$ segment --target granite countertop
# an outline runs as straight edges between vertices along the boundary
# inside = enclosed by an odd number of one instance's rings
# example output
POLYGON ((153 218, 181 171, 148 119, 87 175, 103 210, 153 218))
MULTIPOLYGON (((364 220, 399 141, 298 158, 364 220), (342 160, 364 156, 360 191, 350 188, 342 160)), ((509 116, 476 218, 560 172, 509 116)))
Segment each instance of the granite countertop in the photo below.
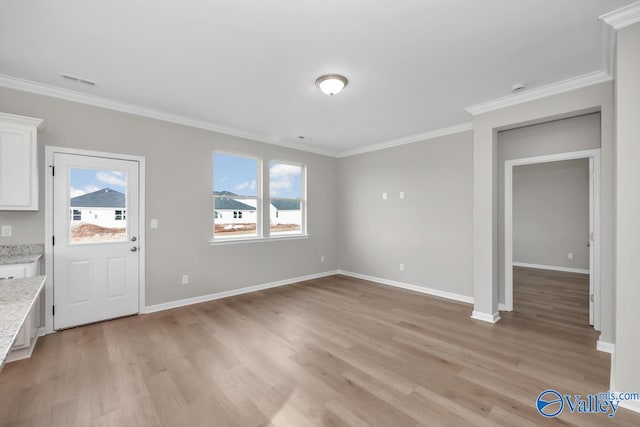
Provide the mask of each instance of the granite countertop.
POLYGON ((42 257, 42 254, 24 254, 22 255, 12 255, 4 256, 0 255, 0 265, 20 264, 36 262, 42 257))
POLYGON ((20 264, 27 263, 37 262, 42 256, 44 244, 34 244, 4 245, 0 245, 0 265, 20 264))
POLYGON ((46 276, 39 276, 35 277, 3 280, 0 281, 0 369, 1 369, 21 327, 30 311, 38 295, 43 288, 46 276))

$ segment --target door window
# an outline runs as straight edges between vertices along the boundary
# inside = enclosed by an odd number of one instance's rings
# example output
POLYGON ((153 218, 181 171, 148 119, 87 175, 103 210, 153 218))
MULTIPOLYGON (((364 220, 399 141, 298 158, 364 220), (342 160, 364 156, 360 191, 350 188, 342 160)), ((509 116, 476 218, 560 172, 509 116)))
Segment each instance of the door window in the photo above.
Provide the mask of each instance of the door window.
POLYGON ((70 167, 69 172, 69 209, 72 213, 69 228, 69 240, 70 244, 117 242, 127 241, 127 223, 126 219, 127 199, 127 172, 110 170, 78 168, 70 167))

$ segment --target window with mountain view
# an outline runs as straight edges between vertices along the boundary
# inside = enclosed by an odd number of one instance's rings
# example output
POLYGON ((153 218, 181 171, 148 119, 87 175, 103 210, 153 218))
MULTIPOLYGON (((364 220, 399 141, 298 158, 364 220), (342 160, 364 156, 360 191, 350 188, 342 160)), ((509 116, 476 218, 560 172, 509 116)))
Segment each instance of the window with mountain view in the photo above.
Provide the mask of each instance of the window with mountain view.
POLYGON ((219 240, 256 237, 260 236, 258 228, 260 213, 260 208, 258 204, 259 184, 259 159, 216 152, 213 157, 213 198, 214 240, 219 240))
POLYGON ((305 200, 304 196, 305 180, 305 170, 304 166, 277 162, 271 162, 269 166, 270 214, 270 236, 276 236, 298 234, 304 234, 305 222, 305 200))

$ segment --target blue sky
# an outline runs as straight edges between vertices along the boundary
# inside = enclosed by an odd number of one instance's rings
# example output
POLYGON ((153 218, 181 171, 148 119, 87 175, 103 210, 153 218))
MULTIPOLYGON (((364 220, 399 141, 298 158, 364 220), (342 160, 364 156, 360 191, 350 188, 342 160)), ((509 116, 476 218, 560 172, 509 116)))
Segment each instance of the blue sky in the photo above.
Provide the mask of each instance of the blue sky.
POLYGON ((96 191, 106 188, 110 188, 119 192, 126 193, 126 172, 104 170, 90 169, 70 168, 70 192, 71 198, 96 191))
MULTIPOLYGON (((237 156, 220 153, 214 153, 214 191, 227 191, 246 196, 256 196, 257 159, 237 156)), ((272 197, 297 198, 301 197, 301 167, 278 163, 270 163, 270 192, 272 197)))

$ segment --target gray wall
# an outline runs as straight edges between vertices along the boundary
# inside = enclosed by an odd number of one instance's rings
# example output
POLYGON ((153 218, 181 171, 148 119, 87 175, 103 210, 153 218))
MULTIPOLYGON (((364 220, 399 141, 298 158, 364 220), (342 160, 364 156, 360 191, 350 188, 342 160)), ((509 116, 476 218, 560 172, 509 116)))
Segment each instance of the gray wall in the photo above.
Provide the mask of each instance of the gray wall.
MULTIPOLYGON (((146 235, 146 300, 150 305, 337 269, 336 244, 336 217, 337 159, 132 115, 23 92, 0 88, 0 111, 45 119, 46 131, 39 135, 40 171, 45 170, 43 151, 44 145, 67 147, 146 156, 146 235), (271 159, 288 160, 307 163, 308 168, 308 223, 309 239, 219 246, 209 246, 212 230, 212 153, 215 148, 264 157, 265 163, 271 159), (149 229, 149 218, 159 218, 159 229, 149 229), (180 285, 180 276, 189 273, 191 285, 180 285), (321 254, 326 256, 326 263, 320 263, 321 254)), ((27 243, 40 243, 44 241, 44 209, 43 174, 41 174, 41 210, 35 213, 15 212, 0 212, 0 224, 14 225, 14 238, 0 240, 0 244, 27 243)))
POLYGON ((339 220, 340 268, 348 271, 472 297, 472 132, 464 132, 420 142, 340 159, 339 166, 339 220), (399 263, 405 263, 405 272, 399 271, 399 263), (388 200, 383 200, 382 192, 388 193, 388 200), (405 193, 405 199, 398 198, 401 191, 405 193))
MULTIPOLYGON (((498 163, 503 165, 504 159, 597 147, 596 139, 546 139, 531 146, 526 135, 537 127, 510 130, 503 135, 521 135, 504 147, 498 160, 495 128, 555 116, 582 109, 602 108, 602 220, 603 340, 613 342, 613 233, 612 84, 607 82, 474 117, 474 132, 465 132, 340 160, 192 128, 7 89, 0 89, 0 111, 46 119, 47 129, 40 137, 39 146, 52 145, 142 155, 147 159, 147 219, 159 218, 159 230, 147 229, 147 304, 155 304, 340 268, 359 273, 473 297, 483 313, 491 311, 493 295, 497 295, 497 225, 498 185, 498 163), (309 166, 309 225, 310 239, 213 247, 209 246, 211 222, 211 153, 216 147, 260 156, 304 162, 309 166), (191 286, 179 285, 183 272, 191 275, 191 286), (190 206, 192 217, 184 222, 183 206, 190 206), (398 192, 405 191, 406 199, 399 201, 398 192), (389 193, 389 200, 382 201, 382 191, 389 193), (320 255, 327 256, 327 263, 320 264, 320 255), (405 263, 405 272, 398 271, 399 263, 405 263)), ((15 237, 0 243, 43 242, 44 236, 42 211, 35 213, 0 213, 0 223, 15 226, 15 237)), ((569 128, 583 135, 598 135, 598 115, 577 118, 585 123, 569 128)), ((562 128, 568 120, 543 125, 562 128)))
POLYGON ((518 166, 513 168, 513 258, 515 262, 585 270, 589 270, 589 249, 586 245, 589 231, 589 158, 518 166), (573 259, 568 259, 568 253, 573 253, 573 259))
MULTIPOLYGON (((583 87, 477 114, 473 118, 473 267, 474 311, 479 318, 490 320, 498 312, 499 293, 499 276, 504 271, 499 264, 500 259, 499 216, 502 210, 498 207, 499 195, 498 176, 504 166, 498 157, 498 131, 536 124, 598 111, 600 112, 601 170, 600 246, 601 252, 600 278, 602 287, 601 300, 601 341, 613 343, 615 336, 615 303, 614 299, 615 273, 615 179, 614 85, 612 80, 601 83, 583 87)), ((552 152, 567 151, 556 146, 542 142, 541 148, 546 148, 552 152)))
MULTIPOLYGON (((640 390, 640 371, 638 367, 640 359, 640 310, 638 306, 640 299, 638 264, 640 257, 640 193, 637 188, 640 181, 640 80, 640 54, 640 22, 618 31, 616 107, 617 112, 617 277, 616 314, 617 318, 616 345, 612 366, 612 380, 611 389, 622 391, 640 390)), ((640 402, 633 402, 635 409, 640 412, 640 402)))
MULTIPOLYGON (((504 165, 506 160, 531 157, 543 155, 577 151, 599 148, 601 131, 600 126, 601 115, 596 113, 504 131, 498 133, 498 187, 497 191, 498 207, 497 211, 498 221, 498 291, 499 301, 503 303, 505 293, 504 270, 504 165)), ((514 261, 522 261, 514 257, 514 261)))

